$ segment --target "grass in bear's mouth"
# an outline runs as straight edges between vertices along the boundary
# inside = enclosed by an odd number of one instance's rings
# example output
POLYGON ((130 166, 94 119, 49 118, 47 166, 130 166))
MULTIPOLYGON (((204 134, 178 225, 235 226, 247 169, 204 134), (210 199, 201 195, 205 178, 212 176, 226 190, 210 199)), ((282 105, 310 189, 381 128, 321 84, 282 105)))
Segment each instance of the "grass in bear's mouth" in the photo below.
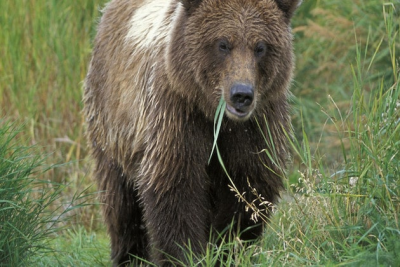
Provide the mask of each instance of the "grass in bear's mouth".
POLYGON ((222 123, 222 122, 226 107, 226 102, 223 97, 221 97, 215 113, 214 122, 214 140, 212 148, 208 162, 209 165, 215 149, 218 159, 218 160, 222 168, 230 181, 232 188, 233 191, 240 195, 239 191, 238 190, 232 180, 224 164, 223 160, 219 151, 217 143, 218 137, 222 123))
POLYGON ((221 97, 215 113, 214 122, 214 140, 212 148, 208 162, 208 164, 210 164, 212 156, 214 152, 214 149, 216 149, 218 156, 218 157, 220 160, 221 165, 223 166, 223 163, 220 157, 217 145, 217 141, 221 126, 223 117, 225 110, 226 106, 226 102, 223 97, 221 97))

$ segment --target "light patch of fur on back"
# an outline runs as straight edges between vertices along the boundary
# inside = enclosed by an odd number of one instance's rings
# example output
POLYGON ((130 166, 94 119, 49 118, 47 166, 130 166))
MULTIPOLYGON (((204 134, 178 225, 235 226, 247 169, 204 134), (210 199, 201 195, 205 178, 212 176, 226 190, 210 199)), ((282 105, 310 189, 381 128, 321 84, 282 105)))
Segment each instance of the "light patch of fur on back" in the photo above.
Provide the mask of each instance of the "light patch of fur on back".
POLYGON ((134 15, 130 21, 130 27, 125 39, 127 43, 131 43, 132 44, 139 49, 145 49, 150 47, 154 47, 154 45, 161 45, 157 41, 165 39, 165 35, 169 32, 160 30, 165 24, 168 8, 175 0, 148 0, 143 6, 136 10, 134 15))

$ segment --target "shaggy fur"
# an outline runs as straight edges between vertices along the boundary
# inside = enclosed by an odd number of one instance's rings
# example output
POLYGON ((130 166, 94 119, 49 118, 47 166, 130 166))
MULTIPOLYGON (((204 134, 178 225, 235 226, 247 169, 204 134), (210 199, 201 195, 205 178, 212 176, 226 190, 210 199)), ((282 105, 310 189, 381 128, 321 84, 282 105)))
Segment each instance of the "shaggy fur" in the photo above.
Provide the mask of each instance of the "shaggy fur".
POLYGON ((213 141, 213 120, 220 98, 224 96, 227 106, 218 141, 218 146, 228 172, 239 190, 251 202, 255 199, 247 182, 268 201, 275 203, 283 186, 281 177, 287 152, 284 131, 290 132, 287 98, 293 65, 290 19, 300 0, 113 0, 106 6, 98 28, 92 59, 85 84, 84 104, 87 121, 87 135, 95 161, 94 174, 100 189, 104 215, 111 238, 112 258, 115 265, 131 260, 129 254, 148 259, 159 265, 169 265, 168 256, 186 262, 181 248, 189 244, 194 253, 202 254, 209 239, 211 229, 221 233, 233 220, 236 229, 251 228, 240 235, 242 239, 255 239, 262 233, 262 226, 250 220, 251 214, 229 189, 229 181, 215 155, 208 165, 213 141), (262 151, 273 146, 278 157, 274 163, 262 151), (272 136, 274 145, 268 146, 260 130, 260 125, 266 136, 272 136), (268 134, 265 120, 270 130, 268 134))

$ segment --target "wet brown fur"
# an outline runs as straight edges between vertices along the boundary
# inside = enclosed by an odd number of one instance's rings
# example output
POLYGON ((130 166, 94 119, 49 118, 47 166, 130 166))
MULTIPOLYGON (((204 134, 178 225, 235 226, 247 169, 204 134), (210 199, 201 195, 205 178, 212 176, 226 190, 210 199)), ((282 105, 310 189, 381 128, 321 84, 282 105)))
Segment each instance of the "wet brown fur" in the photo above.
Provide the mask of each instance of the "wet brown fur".
POLYGON ((94 175, 99 185, 104 216, 111 239, 112 257, 115 265, 131 260, 129 254, 148 259, 160 265, 168 265, 167 255, 186 262, 180 246, 186 246, 189 242, 194 253, 202 254, 209 238, 211 228, 220 233, 233 221, 242 230, 255 225, 240 236, 244 239, 255 239, 262 233, 262 225, 256 225, 250 218, 252 212, 245 212, 245 207, 228 188, 229 182, 215 155, 208 165, 208 160, 213 142, 213 118, 221 95, 230 106, 229 89, 237 82, 249 84, 254 87, 255 99, 246 118, 240 119, 227 112, 218 139, 218 146, 227 169, 239 191, 253 201, 247 181, 267 200, 275 203, 283 186, 281 176, 287 154, 284 130, 290 133, 290 123, 287 100, 293 65, 290 19, 300 0, 187 0, 151 1, 113 0, 106 7, 98 28, 92 59, 85 84, 84 102, 88 128, 87 133, 95 163, 94 175), (268 137, 265 121, 267 121, 278 157, 277 166, 260 151, 268 148, 259 128, 258 122, 268 137), (136 18, 136 25, 131 23, 136 11, 143 11, 145 6, 155 8, 155 14, 136 18), (217 46, 221 39, 229 43, 229 52, 221 52, 217 46), (267 48, 262 55, 255 54, 255 48, 261 40, 267 48))

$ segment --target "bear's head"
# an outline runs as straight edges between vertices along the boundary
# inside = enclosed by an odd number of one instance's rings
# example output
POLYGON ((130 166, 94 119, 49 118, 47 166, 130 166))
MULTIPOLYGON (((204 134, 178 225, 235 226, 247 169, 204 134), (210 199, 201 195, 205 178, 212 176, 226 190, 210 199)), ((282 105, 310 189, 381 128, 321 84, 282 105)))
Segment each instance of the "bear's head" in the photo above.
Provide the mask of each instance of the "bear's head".
POLYGON ((193 99, 198 106, 208 117, 212 118, 220 98, 223 97, 227 103, 225 112, 228 117, 236 121, 243 121, 249 119, 253 114, 266 112, 270 108, 270 104, 286 98, 293 68, 292 38, 290 24, 290 19, 301 0, 181 0, 177 19, 172 32, 169 46, 167 50, 168 54, 167 65, 169 69, 170 79, 179 93, 193 99))

